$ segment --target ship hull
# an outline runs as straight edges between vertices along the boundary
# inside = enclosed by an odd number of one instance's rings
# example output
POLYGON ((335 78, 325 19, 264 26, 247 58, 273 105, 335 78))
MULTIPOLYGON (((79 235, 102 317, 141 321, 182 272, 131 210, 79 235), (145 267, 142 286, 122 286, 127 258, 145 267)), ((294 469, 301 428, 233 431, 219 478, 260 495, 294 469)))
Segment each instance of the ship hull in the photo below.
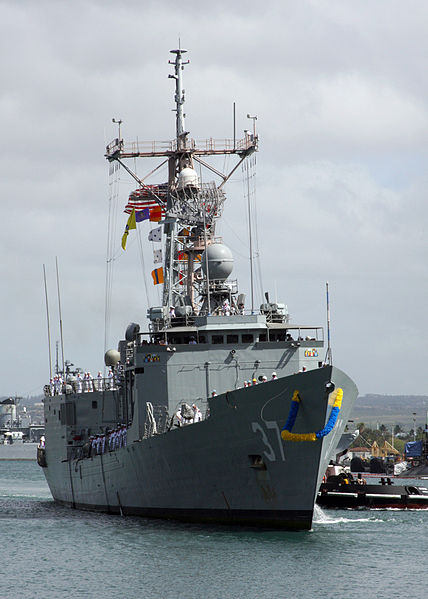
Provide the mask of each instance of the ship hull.
MULTIPOLYGON (((212 399, 210 403, 210 417, 202 422, 171 430, 166 433, 131 442, 126 447, 89 458, 77 459, 58 459, 64 449, 61 427, 46 427, 46 454, 47 466, 44 471, 54 499, 59 503, 80 509, 159 518, 170 518, 193 522, 212 522, 292 529, 310 529, 316 493, 330 458, 342 433, 357 393, 354 383, 340 370, 328 367, 243 389, 235 390, 212 399), (345 391, 338 422, 329 436, 315 442, 284 442, 279 434, 286 421, 294 390, 298 389, 303 401, 292 432, 311 432, 321 429, 327 421, 332 406, 324 386, 331 380, 345 391)), ((132 439, 132 426, 128 435, 132 439)))

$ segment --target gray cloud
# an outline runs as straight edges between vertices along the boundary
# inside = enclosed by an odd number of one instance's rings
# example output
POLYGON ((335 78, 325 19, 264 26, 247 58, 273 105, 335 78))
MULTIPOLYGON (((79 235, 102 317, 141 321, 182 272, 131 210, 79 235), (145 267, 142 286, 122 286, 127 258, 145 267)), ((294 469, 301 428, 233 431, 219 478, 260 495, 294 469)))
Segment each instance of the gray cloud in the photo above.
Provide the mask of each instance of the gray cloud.
MULTIPOLYGON (((264 287, 284 298, 296 322, 325 323, 324 283, 331 281, 335 362, 353 375, 362 392, 426 393, 421 341, 426 336, 427 244, 424 228, 427 219, 426 182, 428 112, 426 23, 428 10, 421 2, 389 2, 387 19, 383 2, 304 1, 300 2, 218 2, 213 6, 199 2, 126 2, 1 2, 0 49, 2 53, 0 102, 2 150, 0 166, 2 279, 0 335, 3 341, 2 394, 39 392, 48 375, 42 264, 47 263, 53 322, 57 322, 54 273, 55 255, 59 257, 66 353, 73 362, 95 371, 102 365, 104 334, 105 265, 109 187, 103 146, 117 133, 110 118, 122 117, 125 139, 170 139, 174 136, 173 91, 167 61, 180 36, 192 62, 185 70, 187 124, 195 138, 232 136, 232 101, 237 102, 239 130, 248 127, 247 112, 257 113, 260 136, 257 193, 258 226, 264 287)), ((131 319, 144 323, 147 300, 135 235, 126 253, 117 251, 109 344, 114 346, 131 319)), ((241 177, 237 172, 230 184, 222 234, 235 253, 236 273, 247 293, 248 268, 241 177)), ((120 213, 133 182, 121 174, 116 239, 118 250, 126 216, 120 213)), ((151 247, 144 242, 146 271, 151 270, 151 247)), ((158 303, 157 289, 149 287, 149 302, 158 303)))

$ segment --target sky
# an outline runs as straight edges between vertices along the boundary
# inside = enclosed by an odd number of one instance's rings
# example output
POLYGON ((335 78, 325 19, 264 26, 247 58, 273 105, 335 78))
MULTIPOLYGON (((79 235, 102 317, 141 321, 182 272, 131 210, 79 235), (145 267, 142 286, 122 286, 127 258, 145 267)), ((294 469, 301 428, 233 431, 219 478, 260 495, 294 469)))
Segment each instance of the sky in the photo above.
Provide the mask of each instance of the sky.
MULTIPOLYGON (((262 290, 287 305, 294 323, 326 326, 325 282, 330 288, 333 363, 351 375, 362 394, 427 394, 426 359, 428 276, 427 205, 428 111, 428 5, 423 1, 332 0, 204 2, 100 1, 0 0, 1 20, 0 152, 1 250, 0 338, 2 342, 0 395, 37 395, 50 377, 43 266, 47 273, 52 348, 60 337, 55 259, 58 263, 65 358, 94 373, 103 367, 104 346, 115 348, 130 321, 139 322, 145 329, 148 303, 158 304, 158 289, 144 283, 152 268, 151 247, 144 242, 142 264, 136 235, 130 235, 126 253, 119 246, 127 217, 122 211, 133 183, 123 170, 114 183, 104 156, 106 144, 118 134, 112 118, 122 119, 123 140, 169 140, 175 137, 174 102, 169 51, 181 44, 191 62, 184 70, 186 127, 195 139, 232 138, 232 106, 235 101, 238 133, 252 126, 246 114, 256 115, 260 147, 257 154, 256 217, 257 251, 261 274, 256 283, 257 302, 262 303, 262 290), (113 205, 114 243, 113 281, 108 320, 105 316, 108 218, 113 205)), ((242 174, 239 168, 226 188, 227 200, 220 232, 236 258, 234 272, 244 293, 249 294, 248 231, 242 174)), ((132 164, 140 177, 153 167, 132 164)), ((162 168, 152 183, 167 180, 162 168)))

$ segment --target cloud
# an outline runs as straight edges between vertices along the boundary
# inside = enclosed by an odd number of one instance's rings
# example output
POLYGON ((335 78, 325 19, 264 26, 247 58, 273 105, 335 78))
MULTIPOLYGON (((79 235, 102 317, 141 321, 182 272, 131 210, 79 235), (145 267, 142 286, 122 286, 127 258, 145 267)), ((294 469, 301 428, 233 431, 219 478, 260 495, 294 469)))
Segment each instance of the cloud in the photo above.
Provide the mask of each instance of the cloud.
MULTIPOLYGON (((106 248, 109 207, 114 206, 114 242, 118 250, 126 218, 122 210, 133 181, 122 171, 113 202, 103 148, 118 133, 111 117, 122 118, 125 141, 174 137, 173 82, 168 80, 170 51, 181 40, 192 63, 185 69, 187 125, 196 139, 232 137, 232 102, 237 102, 237 134, 252 126, 245 114, 257 114, 260 137, 257 191, 257 231, 261 253, 260 269, 263 283, 257 273, 257 302, 265 289, 285 300, 295 320, 324 324, 324 284, 329 279, 334 310, 334 354, 336 361, 353 375, 363 392, 425 393, 424 364, 415 349, 426 334, 426 183, 428 93, 425 75, 428 55, 425 28, 428 8, 420 3, 389 2, 387 19, 384 2, 271 2, 218 2, 209 8, 198 2, 128 2, 121 5, 109 2, 3 2, 0 45, 2 51, 0 105, 2 118, 0 166, 2 281, 0 334, 4 344, 1 394, 37 392, 47 379, 47 350, 42 264, 47 264, 54 343, 58 337, 54 256, 59 258, 66 356, 87 370, 98 371, 103 359, 106 248), (409 381, 400 373, 412 371, 409 381)), ((127 252, 116 252, 108 346, 114 346, 131 319, 144 325, 147 304, 160 302, 158 289, 146 288, 140 274, 151 271, 151 246, 143 240, 143 267, 136 236, 132 237, 127 252)), ((235 254, 235 272, 248 295, 248 235, 240 171, 230 180, 222 233, 235 254)), ((133 165, 141 176, 155 165, 151 163, 144 168, 133 165)), ((233 162, 216 162, 221 171, 233 162)))

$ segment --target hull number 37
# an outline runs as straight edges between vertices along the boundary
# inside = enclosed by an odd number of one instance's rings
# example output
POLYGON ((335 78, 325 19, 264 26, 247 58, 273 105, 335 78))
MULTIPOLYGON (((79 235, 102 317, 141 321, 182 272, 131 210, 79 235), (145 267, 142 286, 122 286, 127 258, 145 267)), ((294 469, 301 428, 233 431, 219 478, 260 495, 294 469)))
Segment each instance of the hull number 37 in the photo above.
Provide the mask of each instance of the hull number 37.
POLYGON ((269 461, 276 461, 279 459, 285 461, 284 449, 279 427, 277 421, 263 421, 263 424, 256 422, 251 422, 252 431, 259 434, 266 448, 263 453, 269 461), (275 443, 272 445, 268 437, 273 437, 268 431, 274 431, 275 443), (274 451, 278 446, 277 452, 274 451))

